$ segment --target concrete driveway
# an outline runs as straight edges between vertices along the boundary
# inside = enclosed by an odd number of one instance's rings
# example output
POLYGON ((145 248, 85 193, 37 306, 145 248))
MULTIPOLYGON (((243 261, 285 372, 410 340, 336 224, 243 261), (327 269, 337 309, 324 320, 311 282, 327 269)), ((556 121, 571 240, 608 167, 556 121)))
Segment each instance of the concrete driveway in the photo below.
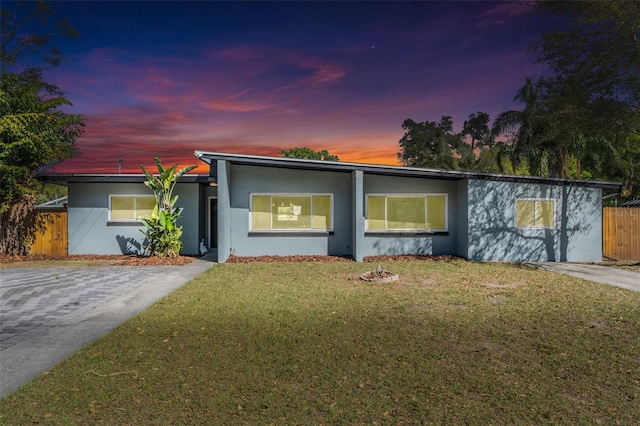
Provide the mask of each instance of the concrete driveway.
POLYGON ((590 264, 559 262, 531 262, 526 264, 534 267, 564 274, 596 282, 615 286, 635 291, 640 291, 640 273, 604 266, 590 264))
POLYGON ((0 270, 0 396, 4 396, 57 364, 81 348, 140 312, 214 265, 215 256, 210 254, 183 266, 75 266, 32 268, 7 268, 0 270))

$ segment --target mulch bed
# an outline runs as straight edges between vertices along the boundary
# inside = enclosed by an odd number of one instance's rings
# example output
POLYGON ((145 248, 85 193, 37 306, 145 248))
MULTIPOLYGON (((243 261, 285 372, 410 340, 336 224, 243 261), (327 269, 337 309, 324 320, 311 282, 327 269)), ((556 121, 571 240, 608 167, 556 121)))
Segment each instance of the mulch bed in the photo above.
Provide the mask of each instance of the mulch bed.
MULTIPOLYGON (((92 261, 99 265, 128 266, 179 266, 189 264, 200 256, 179 256, 173 259, 148 256, 130 255, 75 255, 61 256, 31 255, 29 256, 0 256, 0 263, 4 264, 21 262, 44 261, 81 261, 85 260, 92 261)), ((305 256, 301 255, 289 256, 267 256, 243 257, 231 255, 225 263, 251 263, 296 262, 353 262, 353 258, 349 256, 333 256, 321 255, 305 256)), ((363 258, 365 263, 374 263, 404 261, 439 261, 464 260, 464 258, 448 255, 429 256, 425 255, 398 255, 394 256, 371 256, 363 258)))
POLYGON ((453 255, 395 255, 391 256, 372 256, 364 257, 363 261, 366 263, 383 262, 406 261, 465 261, 465 258, 453 255))
MULTIPOLYGON (((262 262, 266 263, 275 262, 353 262, 352 256, 333 256, 321 255, 305 256, 301 255, 289 256, 268 256, 242 257, 231 255, 225 263, 247 263, 262 262)), ((363 261, 366 263, 374 263, 394 261, 439 261, 466 260, 461 257, 450 255, 396 255, 394 256, 372 256, 364 257, 363 261)))
POLYGON ((0 263, 12 263, 38 261, 82 261, 86 260, 91 261, 96 261, 95 263, 101 265, 126 266, 180 266, 188 264, 194 261, 198 257, 194 256, 179 256, 175 258, 132 255, 75 255, 59 256, 37 255, 31 255, 29 256, 0 256, 0 263))
POLYGON ((354 260, 350 257, 319 255, 306 256, 302 255, 282 256, 265 256, 243 257, 232 255, 227 259, 226 263, 262 263, 285 262, 351 262, 354 260))

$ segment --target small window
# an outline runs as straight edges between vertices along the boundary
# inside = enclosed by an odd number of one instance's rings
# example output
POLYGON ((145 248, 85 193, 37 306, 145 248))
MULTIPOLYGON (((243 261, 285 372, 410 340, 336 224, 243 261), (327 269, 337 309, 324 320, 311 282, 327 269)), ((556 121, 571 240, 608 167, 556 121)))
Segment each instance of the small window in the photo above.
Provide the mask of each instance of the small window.
POLYGON ((516 226, 520 228, 553 228, 555 225, 555 200, 539 199, 520 199, 516 201, 516 226))
POLYGON ((402 194, 394 195, 372 194, 367 196, 367 231, 393 232, 400 231, 424 231, 447 231, 447 194, 402 194))
POLYGON ((333 203, 331 194, 251 194, 251 207, 250 230, 255 231, 332 231, 333 227, 332 220, 333 203))
POLYGON ((152 213, 156 205, 156 198, 152 195, 109 195, 109 221, 136 222, 140 222, 142 217, 151 216, 152 213))

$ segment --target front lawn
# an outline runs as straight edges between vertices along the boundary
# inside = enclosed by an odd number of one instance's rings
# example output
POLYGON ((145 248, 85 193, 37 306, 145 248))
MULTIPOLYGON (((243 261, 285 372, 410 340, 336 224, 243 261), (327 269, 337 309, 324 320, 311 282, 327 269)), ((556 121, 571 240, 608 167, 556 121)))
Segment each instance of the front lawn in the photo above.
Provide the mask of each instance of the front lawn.
POLYGON ((349 262, 321 263, 263 263, 218 265, 0 402, 0 424, 52 423, 57 424, 477 424, 640 424, 640 293, 510 264, 486 264, 458 261, 385 262, 384 267, 401 275, 398 281, 384 284, 359 281, 358 276, 376 265, 349 262))

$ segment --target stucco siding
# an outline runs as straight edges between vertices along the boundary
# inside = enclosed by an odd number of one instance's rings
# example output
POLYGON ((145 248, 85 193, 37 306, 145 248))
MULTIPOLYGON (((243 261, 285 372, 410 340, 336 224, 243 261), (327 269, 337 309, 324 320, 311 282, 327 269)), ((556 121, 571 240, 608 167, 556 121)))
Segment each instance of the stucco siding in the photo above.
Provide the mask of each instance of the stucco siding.
MULTIPOLYGON (((153 194, 143 183, 70 183, 68 189, 69 194, 68 205, 68 254, 134 254, 143 252, 144 237, 142 233, 144 226, 139 224, 117 225, 108 223, 109 195, 136 195, 153 194)), ((176 206, 184 208, 182 217, 177 224, 183 226, 183 254, 196 254, 198 249, 199 220, 198 203, 198 185, 190 184, 177 184, 174 193, 180 197, 176 206)))
POLYGON ((263 167, 232 165, 229 181, 230 201, 230 253, 239 256, 278 255, 351 255, 352 225, 352 173, 344 173, 282 169, 263 167), (333 194, 333 233, 323 233, 249 232, 250 212, 250 197, 251 193, 298 193, 311 194, 316 193, 333 194))
POLYGON ((181 239, 183 244, 182 254, 199 254, 199 242, 205 236, 201 226, 201 216, 206 210, 202 209, 200 200, 202 197, 199 184, 183 184, 177 183, 173 194, 179 196, 176 206, 179 208, 183 208, 182 217, 178 220, 177 225, 182 227, 183 234, 181 239))
POLYGON ((601 234, 601 189, 479 180, 470 180, 468 186, 468 258, 472 260, 491 261, 592 261, 601 260, 602 251, 601 234), (554 200, 553 226, 534 228, 518 227, 516 217, 516 200, 554 200))
POLYGON ((364 174, 364 204, 368 194, 415 194, 442 193, 447 194, 447 213, 448 231, 442 235, 402 233, 398 232, 385 234, 365 232, 363 255, 367 256, 408 254, 427 255, 457 254, 456 240, 458 223, 457 216, 457 190, 456 181, 364 174))
POLYGON ((468 198, 468 187, 469 181, 465 179, 466 180, 457 181, 456 208, 457 230, 456 246, 457 248, 456 254, 467 259, 469 255, 468 248, 468 217, 469 211, 468 198))

